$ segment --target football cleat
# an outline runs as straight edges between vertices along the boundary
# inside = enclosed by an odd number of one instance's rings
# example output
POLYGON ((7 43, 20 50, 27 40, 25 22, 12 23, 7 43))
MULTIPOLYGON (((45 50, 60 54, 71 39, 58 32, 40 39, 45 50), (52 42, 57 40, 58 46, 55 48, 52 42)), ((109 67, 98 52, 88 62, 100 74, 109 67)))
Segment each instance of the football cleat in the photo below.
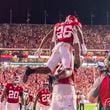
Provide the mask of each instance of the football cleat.
POLYGON ((25 74, 28 76, 33 73, 34 73, 34 69, 31 69, 28 65, 26 68, 25 74))
POLYGON ((23 81, 24 83, 27 82, 28 78, 29 75, 33 73, 34 73, 34 69, 29 68, 31 67, 26 67, 26 70, 23 77, 23 81))

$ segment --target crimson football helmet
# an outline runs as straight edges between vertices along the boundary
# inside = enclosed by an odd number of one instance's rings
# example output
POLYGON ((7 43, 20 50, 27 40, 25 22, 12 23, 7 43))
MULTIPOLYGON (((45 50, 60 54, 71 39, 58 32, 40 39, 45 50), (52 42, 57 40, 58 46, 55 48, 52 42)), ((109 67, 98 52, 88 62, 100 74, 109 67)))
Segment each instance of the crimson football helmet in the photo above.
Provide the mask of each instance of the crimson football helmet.
POLYGON ((68 15, 65 20, 65 22, 70 23, 74 22, 78 22, 78 20, 75 16, 69 15, 68 15))

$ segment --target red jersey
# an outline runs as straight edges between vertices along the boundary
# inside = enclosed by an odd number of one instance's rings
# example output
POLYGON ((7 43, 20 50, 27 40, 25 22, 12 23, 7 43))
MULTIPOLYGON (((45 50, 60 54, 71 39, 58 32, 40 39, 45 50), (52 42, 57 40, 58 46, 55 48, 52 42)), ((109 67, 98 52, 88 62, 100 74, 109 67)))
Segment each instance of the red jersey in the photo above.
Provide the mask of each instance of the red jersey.
POLYGON ((99 94, 100 102, 103 107, 109 107, 110 105, 109 101, 110 103, 110 77, 109 76, 105 76, 100 85, 99 94))
POLYGON ((75 27, 75 26, 79 24, 75 23, 68 23, 64 22, 62 23, 57 23, 55 26, 55 31, 54 29, 55 33, 54 31, 56 38, 56 40, 59 42, 63 42, 74 43, 74 37, 78 36, 77 35, 77 31, 75 27))
POLYGON ((69 84, 73 85, 74 83, 74 77, 72 73, 72 76, 58 80, 56 83, 57 84, 69 84))
POLYGON ((50 104, 49 105, 51 97, 51 91, 50 93, 49 89, 40 89, 37 93, 39 96, 38 102, 44 105, 49 106, 50 104))
MULTIPOLYGON (((59 80, 54 83, 56 84, 69 84, 73 85, 74 83, 74 77, 75 71, 73 71, 72 75, 66 78, 60 79, 59 80)), ((62 67, 60 67, 54 71, 54 75, 57 75, 58 74, 58 70, 62 67)))
POLYGON ((18 85, 13 85, 12 83, 8 83, 6 86, 7 94, 7 102, 12 103, 19 103, 19 97, 20 93, 24 92, 23 91, 23 88, 18 85))

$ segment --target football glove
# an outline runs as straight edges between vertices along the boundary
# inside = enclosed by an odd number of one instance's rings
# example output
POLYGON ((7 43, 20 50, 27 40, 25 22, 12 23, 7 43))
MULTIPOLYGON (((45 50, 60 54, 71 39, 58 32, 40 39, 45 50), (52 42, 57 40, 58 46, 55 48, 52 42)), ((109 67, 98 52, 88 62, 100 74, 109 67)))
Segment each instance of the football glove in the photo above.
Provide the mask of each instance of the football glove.
POLYGON ((49 74, 49 83, 51 84, 55 83, 53 82, 57 80, 57 77, 55 76, 50 76, 49 74))
POLYGON ((35 70, 30 68, 30 66, 29 68, 27 65, 26 70, 23 77, 23 81, 24 83, 27 82, 28 78, 29 75, 35 72, 35 70))

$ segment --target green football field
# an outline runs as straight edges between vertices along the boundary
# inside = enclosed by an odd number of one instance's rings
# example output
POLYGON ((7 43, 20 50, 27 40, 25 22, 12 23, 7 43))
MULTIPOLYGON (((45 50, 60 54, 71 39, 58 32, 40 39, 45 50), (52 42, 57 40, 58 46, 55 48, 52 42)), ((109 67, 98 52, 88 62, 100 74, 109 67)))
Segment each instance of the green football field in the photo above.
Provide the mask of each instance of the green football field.
POLYGON ((84 110, 98 110, 96 108, 96 104, 85 104, 84 106, 84 110))
MULTIPOLYGON (((96 104, 84 104, 84 110, 98 110, 96 106, 96 104)), ((83 110, 83 107, 82 107, 78 110, 83 110)))

